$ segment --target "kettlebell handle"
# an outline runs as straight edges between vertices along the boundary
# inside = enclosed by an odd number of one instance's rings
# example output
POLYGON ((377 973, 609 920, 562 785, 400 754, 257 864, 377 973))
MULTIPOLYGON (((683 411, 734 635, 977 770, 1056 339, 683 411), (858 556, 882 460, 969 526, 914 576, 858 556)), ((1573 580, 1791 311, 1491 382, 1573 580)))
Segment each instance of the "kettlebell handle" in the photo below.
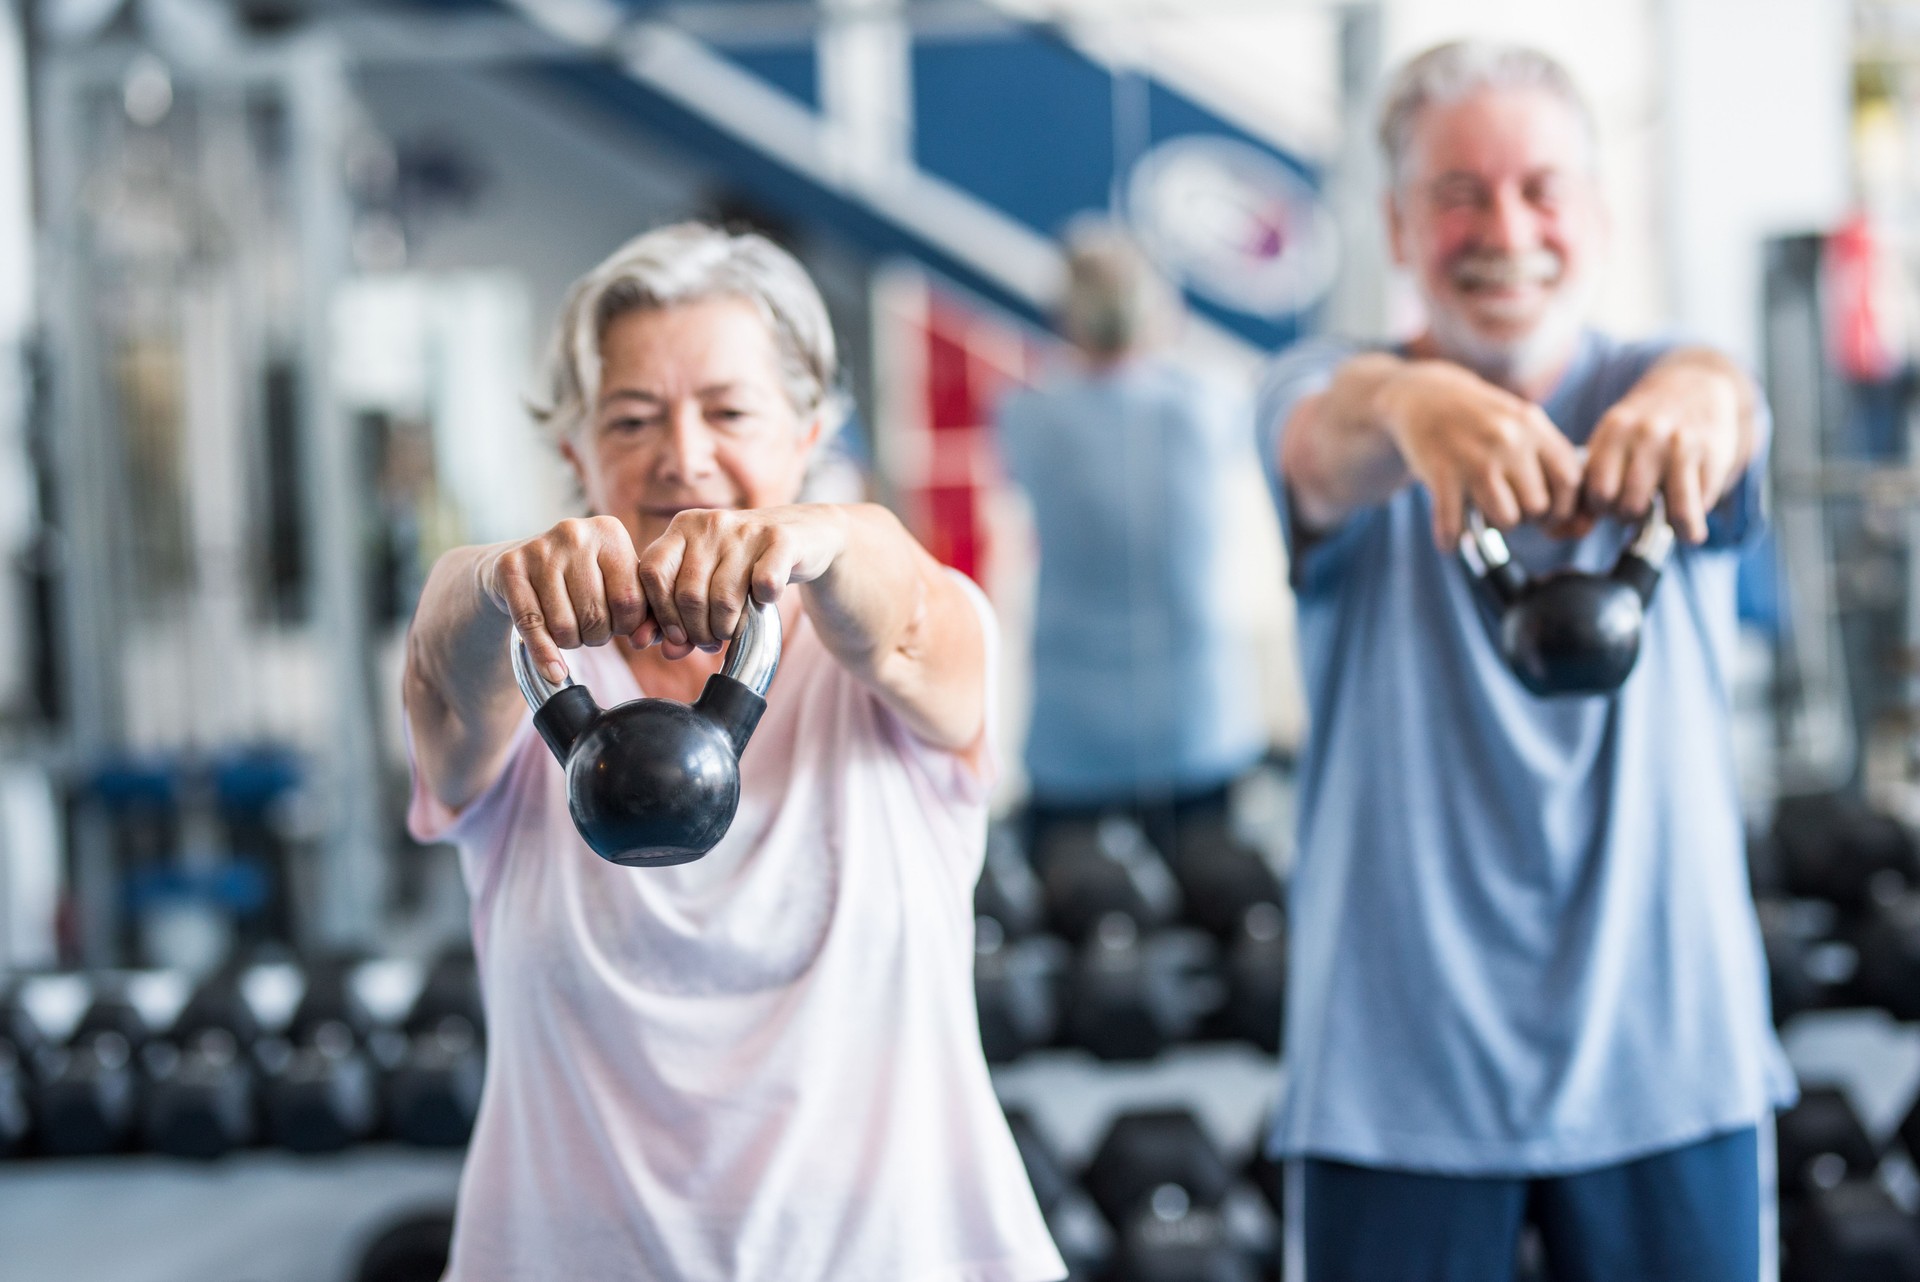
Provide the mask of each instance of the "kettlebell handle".
MULTIPOLYGON (((736 635, 731 641, 721 673, 763 698, 778 668, 782 647, 782 625, 777 606, 749 600, 736 635)), ((569 670, 562 682, 555 684, 539 671, 517 629, 509 632, 509 648, 515 680, 529 707, 537 713, 556 696, 576 684, 569 670)))
MULTIPOLYGON (((1526 585, 1525 573, 1514 560, 1502 533, 1487 523, 1476 505, 1468 503, 1465 510, 1466 528, 1460 539, 1460 550, 1471 567, 1477 561, 1480 571, 1503 601, 1512 600, 1526 585)), ((1636 558, 1656 573, 1663 568, 1672 550, 1675 535, 1665 513, 1664 496, 1656 492, 1647 515, 1642 519, 1621 556, 1636 558)))

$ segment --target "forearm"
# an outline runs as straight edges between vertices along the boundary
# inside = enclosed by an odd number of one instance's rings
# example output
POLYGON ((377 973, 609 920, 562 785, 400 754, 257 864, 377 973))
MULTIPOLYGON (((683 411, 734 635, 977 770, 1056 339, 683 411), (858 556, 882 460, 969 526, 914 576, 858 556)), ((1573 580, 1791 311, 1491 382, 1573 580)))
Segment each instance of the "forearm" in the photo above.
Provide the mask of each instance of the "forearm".
POLYGON ((1354 510, 1383 501, 1409 481, 1410 474, 1389 428, 1389 391, 1409 362, 1385 353, 1372 353, 1353 358, 1340 367, 1327 391, 1299 402, 1285 426, 1278 463, 1292 502, 1295 520, 1310 532, 1333 528, 1354 510))
POLYGON ((494 547, 465 547, 448 552, 435 563, 425 583, 407 641, 403 699, 412 734, 416 763, 426 784, 440 800, 457 810, 478 794, 496 773, 525 708, 511 677, 507 646, 510 622, 480 588, 479 573, 494 547))
POLYGON ((984 716, 984 639, 977 614, 962 589, 887 509, 873 503, 836 507, 844 544, 825 572, 802 588, 805 607, 828 650, 858 679, 871 688, 928 741, 957 750, 976 740, 984 716))

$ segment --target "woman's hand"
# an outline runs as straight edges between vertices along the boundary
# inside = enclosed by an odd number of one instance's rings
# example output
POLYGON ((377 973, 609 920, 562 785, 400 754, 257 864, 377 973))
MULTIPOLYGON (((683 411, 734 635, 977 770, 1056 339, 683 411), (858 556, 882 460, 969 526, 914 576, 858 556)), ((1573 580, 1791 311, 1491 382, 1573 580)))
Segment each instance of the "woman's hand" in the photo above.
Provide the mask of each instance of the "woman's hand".
POLYGON ((742 510, 689 510, 676 515, 665 532, 638 555, 637 579, 651 617, 642 645, 658 639, 667 658, 681 658, 696 648, 713 651, 735 635, 749 597, 763 604, 775 604, 788 583, 810 583, 825 575, 848 545, 845 509, 823 503, 742 510))
POLYGON ((811 582, 825 573, 846 545, 843 510, 827 505, 797 505, 751 510, 691 510, 678 514, 660 537, 637 554, 626 526, 610 515, 564 520, 537 537, 502 547, 479 565, 480 588, 521 634, 537 667, 556 683, 565 677, 561 650, 604 644, 621 635, 638 649, 659 643, 666 658, 681 659, 696 649, 715 651, 735 634, 749 595, 763 603, 775 603, 786 584, 811 582))
POLYGON ((655 638, 655 631, 637 575, 637 559, 630 534, 617 517, 597 516, 563 520, 538 537, 502 546, 479 562, 476 571, 481 592, 509 619, 522 638, 538 669, 556 684, 566 677, 560 650, 605 644, 618 634, 643 647, 655 638))

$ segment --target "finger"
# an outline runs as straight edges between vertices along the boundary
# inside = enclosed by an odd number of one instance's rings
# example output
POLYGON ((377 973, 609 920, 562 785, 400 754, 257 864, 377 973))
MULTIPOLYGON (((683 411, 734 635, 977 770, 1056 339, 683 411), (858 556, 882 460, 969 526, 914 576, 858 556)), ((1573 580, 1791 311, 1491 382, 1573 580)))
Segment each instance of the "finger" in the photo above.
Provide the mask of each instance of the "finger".
POLYGON ((567 671, 558 646, 548 628, 548 615, 532 583, 524 558, 517 554, 502 557, 495 570, 495 582, 512 625, 526 647, 535 667, 557 685, 566 679, 567 671))
POLYGON ((687 642, 687 634, 674 601, 674 590, 685 553, 685 536, 671 529, 653 542, 638 558, 636 574, 663 645, 684 646, 687 642))
POLYGON ((586 646, 605 645, 612 635, 606 592, 597 559, 587 555, 573 555, 567 559, 563 573, 566 594, 571 605, 578 645, 586 646))
POLYGON ((1434 513, 1434 536, 1437 547, 1444 554, 1452 554, 1457 547, 1464 527, 1464 506, 1462 493, 1458 484, 1449 478, 1429 487, 1434 513))
POLYGON ((1664 490, 1669 522, 1687 542, 1698 545, 1706 538, 1705 507, 1700 486, 1701 473, 1698 465, 1690 459, 1682 459, 1670 470, 1664 490))
POLYGON ((791 579, 796 561, 796 553, 791 539, 777 533, 766 545, 754 561, 749 572, 749 582, 752 599, 762 604, 776 604, 791 579))
POLYGON ((750 594, 749 576, 754 559, 751 549, 737 545, 721 556, 709 581, 707 592, 707 616, 710 633, 716 643, 735 637, 750 594))
POLYGON ((1634 520, 1644 516, 1650 507, 1654 495, 1662 486, 1668 471, 1669 446, 1654 438, 1644 438, 1635 445, 1628 457, 1614 505, 1615 511, 1634 520))
POLYGON ((1550 494, 1549 520, 1558 523, 1572 521, 1580 511, 1585 462, 1583 452, 1555 429, 1552 440, 1543 445, 1539 460, 1550 494))
POLYGON ((695 647, 712 647, 719 639, 712 633, 710 591, 718 559, 717 550, 703 541, 688 543, 674 586, 672 596, 686 642, 695 647))
POLYGON ((1505 474, 1496 471, 1485 475, 1473 488, 1472 497, 1489 523, 1503 530, 1510 529, 1522 523, 1522 508, 1505 474))
POLYGON ((637 569, 638 563, 630 543, 617 543, 603 546, 597 560, 609 617, 609 631, 614 634, 632 637, 648 619, 647 599, 639 584, 637 569))
POLYGON ((1611 412, 1604 416, 1589 439, 1582 481, 1582 491, 1585 502, 1592 510, 1609 511, 1613 509, 1621 487, 1627 464, 1627 434, 1623 426, 1625 419, 1611 412))
POLYGON ((1538 454, 1520 457, 1507 471, 1507 482, 1518 503, 1523 520, 1538 520, 1553 511, 1553 496, 1549 486, 1543 462, 1538 454))

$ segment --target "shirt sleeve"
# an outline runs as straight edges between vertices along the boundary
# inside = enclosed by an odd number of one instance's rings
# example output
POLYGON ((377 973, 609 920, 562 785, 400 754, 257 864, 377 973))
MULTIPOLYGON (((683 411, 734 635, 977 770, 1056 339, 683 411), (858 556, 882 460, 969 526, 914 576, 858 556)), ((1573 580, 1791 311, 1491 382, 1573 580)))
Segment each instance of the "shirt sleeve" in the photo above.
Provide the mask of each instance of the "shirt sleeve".
POLYGON ((533 722, 530 714, 523 719, 514 734, 497 775, 478 795, 458 810, 452 809, 432 793, 422 780, 417 762, 410 722, 403 720, 407 757, 411 778, 411 791, 406 817, 407 831, 414 840, 422 844, 457 842, 470 838, 509 787, 509 781, 533 731, 533 722))
POLYGON ((982 627, 984 654, 982 749, 977 755, 936 746, 923 739, 876 694, 872 696, 890 727, 889 734, 918 765, 940 796, 970 805, 983 803, 990 795, 999 773, 997 695, 999 687, 999 630, 993 607, 980 587, 959 570, 948 567, 943 571, 954 579, 974 609, 982 627))
POLYGON ((1335 529, 1307 536, 1296 526, 1286 481, 1279 468, 1279 457, 1287 421, 1301 401, 1328 389, 1339 366, 1366 347, 1343 340, 1315 339, 1297 344, 1275 361, 1262 385, 1255 407, 1255 439, 1263 471, 1277 512, 1289 563, 1289 579, 1296 593, 1311 593, 1329 584, 1360 523, 1360 513, 1351 514, 1335 529))

